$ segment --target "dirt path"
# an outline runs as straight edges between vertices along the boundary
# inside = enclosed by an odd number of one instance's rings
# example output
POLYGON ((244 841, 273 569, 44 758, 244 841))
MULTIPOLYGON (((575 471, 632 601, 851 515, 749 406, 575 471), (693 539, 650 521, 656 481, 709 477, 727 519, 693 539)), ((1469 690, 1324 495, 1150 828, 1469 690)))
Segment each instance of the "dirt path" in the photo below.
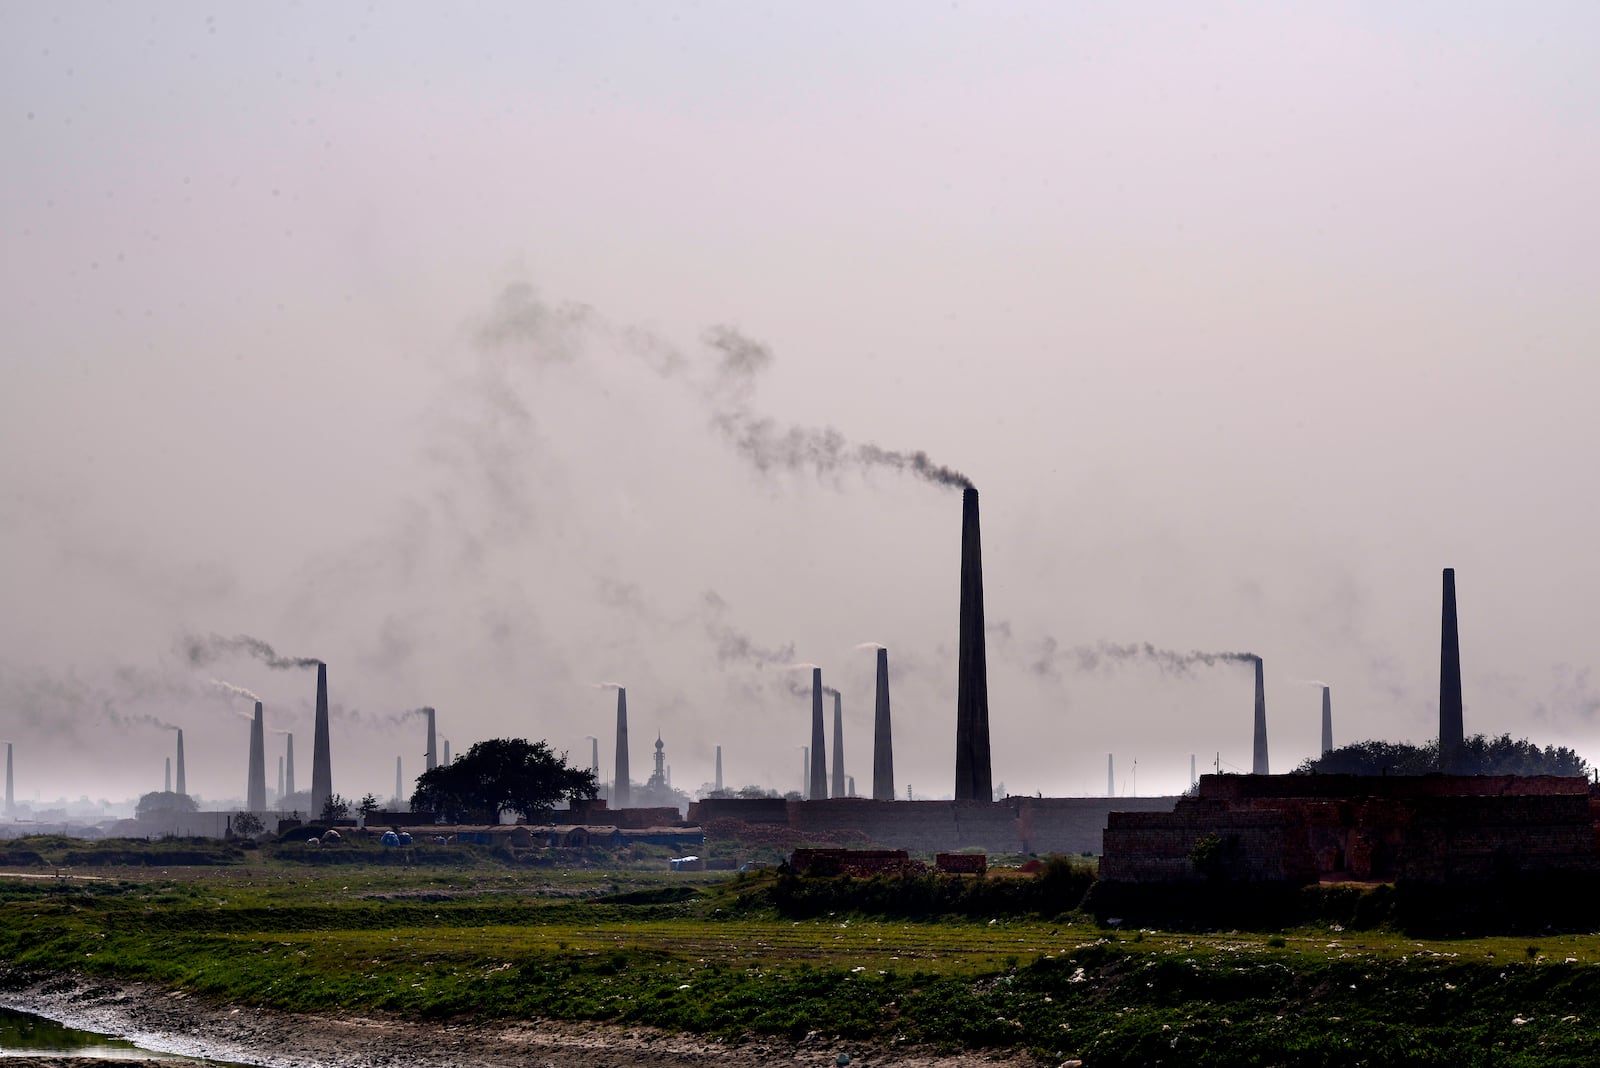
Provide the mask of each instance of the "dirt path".
MULTIPOLYGON (((997 1068, 1037 1068, 1039 1061, 1018 1055, 937 1055, 925 1050, 868 1046, 815 1036, 798 1043, 768 1037, 725 1043, 642 1028, 550 1021, 419 1023, 382 1015, 346 1014, 292 1014, 255 1008, 216 1005, 150 986, 65 976, 0 990, 0 1005, 49 1017, 73 1027, 128 1038, 145 1047, 175 1054, 278 1068, 631 1068, 636 1066, 762 1068, 776 1064, 834 1065, 840 1053, 849 1054, 853 1068, 952 1068, 982 1064, 997 1068)), ((83 1068, 92 1062, 41 1057, 6 1064, 83 1068)))

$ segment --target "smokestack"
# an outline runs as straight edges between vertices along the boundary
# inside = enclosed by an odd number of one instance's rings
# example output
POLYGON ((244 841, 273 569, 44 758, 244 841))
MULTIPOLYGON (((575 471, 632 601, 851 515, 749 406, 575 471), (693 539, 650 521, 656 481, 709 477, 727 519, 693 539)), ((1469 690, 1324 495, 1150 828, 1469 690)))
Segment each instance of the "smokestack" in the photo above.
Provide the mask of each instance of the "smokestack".
POLYGON ((598 738, 591 735, 592 748, 590 769, 598 778, 598 738))
POLYGON ((396 775, 394 797, 397 803, 402 799, 403 795, 402 757, 397 754, 396 761, 396 775))
POLYGON ((14 810, 13 747, 13 743, 7 741, 6 750, 6 775, 5 809, 8 815, 14 810))
POLYGON ((1333 750, 1331 705, 1331 688, 1325 685, 1322 689, 1322 754, 1326 755, 1333 750))
POLYGON ((296 794, 294 763, 293 734, 291 733, 286 736, 285 777, 285 786, 286 796, 296 794))
POLYGON ((425 771, 432 771, 437 765, 436 727, 436 710, 430 707, 426 707, 421 710, 425 716, 426 726, 425 771))
POLYGON ((842 698, 838 691, 834 691, 834 700, 832 774, 831 793, 833 797, 847 796, 846 791, 843 759, 842 720, 842 698))
POLYGON ((849 776, 848 779, 847 796, 854 798, 856 795, 856 786, 854 776, 849 776))
POLYGON ((826 799, 828 792, 821 673, 821 668, 813 668, 812 681, 812 724, 809 771, 808 776, 808 799, 826 799))
POLYGON ((803 756, 801 790, 803 799, 809 799, 811 767, 809 746, 800 746, 803 756))
POLYGON ((627 722, 626 689, 618 686, 615 770, 615 775, 610 808, 625 808, 630 802, 630 781, 627 722))
POLYGON ((247 774, 246 810, 255 813, 266 812, 266 795, 264 753, 264 719, 262 702, 256 702, 249 738, 249 754, 247 774))
MULTIPOLYGON (((171 789, 172 757, 165 757, 164 792, 170 793, 171 789)), ((8 743, 8 760, 10 752, 10 743, 8 743)))
POLYGON ((1464 741, 1463 702, 1454 568, 1446 568, 1443 572, 1443 603, 1442 607, 1439 716, 1439 740, 1440 770, 1446 773, 1459 772, 1460 754, 1464 741))
POLYGON ((187 796, 186 783, 183 730, 178 728, 176 741, 175 782, 175 790, 177 794, 187 796))
POLYGON ((443 756, 444 762, 447 765, 451 763, 451 755, 450 742, 447 737, 444 741, 444 752, 443 756))
POLYGON ((329 718, 326 663, 317 662, 317 686, 313 749, 312 783, 310 801, 310 817, 317 820, 333 793, 331 781, 331 751, 329 735, 329 718))
POLYGON ((1196 755, 1191 753, 1191 788, 1197 787, 1197 772, 1196 755))
POLYGON ((715 748, 715 779, 714 788, 719 791, 723 789, 722 753, 721 746, 717 745, 715 748))
POLYGON ((960 593, 958 692, 955 785, 955 800, 993 801, 987 692, 985 634, 978 496, 975 487, 967 486, 963 492, 963 518, 960 593))
POLYGON ((285 795, 284 792, 285 781, 284 774, 284 759, 280 755, 278 763, 277 798, 280 809, 285 795))
POLYGON ((1113 754, 1108 753, 1107 770, 1107 797, 1115 797, 1115 794, 1113 754))
POLYGON ((1259 775, 1270 774, 1269 769, 1263 663, 1262 657, 1255 657, 1255 699, 1253 760, 1252 773, 1259 775))
POLYGON ((887 650, 880 647, 877 652, 876 703, 874 726, 873 794, 875 800, 894 801, 895 795, 887 650))

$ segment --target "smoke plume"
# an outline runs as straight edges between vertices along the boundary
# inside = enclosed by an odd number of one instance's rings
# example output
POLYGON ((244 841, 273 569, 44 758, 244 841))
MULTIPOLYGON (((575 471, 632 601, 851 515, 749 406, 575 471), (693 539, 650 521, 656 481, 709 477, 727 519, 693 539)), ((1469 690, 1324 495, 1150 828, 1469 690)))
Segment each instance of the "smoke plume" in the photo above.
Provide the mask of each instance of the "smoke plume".
POLYGON ((621 690, 625 688, 624 684, 610 681, 601 681, 593 684, 593 688, 601 690, 621 690))
POLYGON ((248 689, 214 678, 209 680, 209 684, 216 689, 226 694, 239 697, 252 702, 259 702, 263 699, 248 689))
POLYGON ((874 468, 887 468, 914 476, 937 485, 966 489, 974 485, 968 477, 950 467, 934 463, 924 451, 895 451, 872 444, 854 444, 835 428, 811 428, 794 425, 780 429, 771 417, 759 416, 742 407, 713 414, 712 424, 742 457, 764 474, 777 470, 813 472, 818 478, 874 468))
POLYGON ((1036 675, 1058 679, 1065 670, 1088 673, 1128 664, 1154 667, 1165 674, 1185 676, 1198 667, 1212 667, 1219 664, 1236 663, 1253 664, 1260 658, 1252 652, 1191 650, 1187 652, 1157 647, 1151 643, 1115 643, 1103 640, 1093 645, 1064 646, 1048 635, 1024 647, 1015 642, 1009 623, 1001 621, 986 628, 1000 650, 1014 656, 1020 656, 1026 668, 1036 675))
POLYGON ((238 635, 230 638, 214 634, 207 637, 188 636, 183 641, 183 650, 191 666, 200 667, 211 663, 223 655, 243 653, 257 659, 272 669, 315 668, 323 662, 314 657, 295 657, 279 655, 268 642, 246 635, 238 635))

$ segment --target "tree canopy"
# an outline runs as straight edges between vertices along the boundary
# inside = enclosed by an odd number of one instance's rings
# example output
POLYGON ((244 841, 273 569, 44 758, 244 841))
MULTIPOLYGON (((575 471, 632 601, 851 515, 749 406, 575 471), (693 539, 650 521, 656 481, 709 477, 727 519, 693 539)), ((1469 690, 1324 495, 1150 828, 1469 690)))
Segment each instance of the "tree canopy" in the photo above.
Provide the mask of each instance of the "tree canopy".
POLYGON ((420 775, 410 804, 413 811, 430 812, 458 821, 498 822, 501 814, 508 811, 529 820, 545 817, 557 802, 597 797, 598 783, 594 772, 567 765, 565 755, 553 752, 545 741, 530 742, 521 738, 481 740, 448 764, 442 764, 420 775))
MULTIPOLYGON (((1459 759, 1459 773, 1471 775, 1585 775, 1589 772, 1586 760, 1567 747, 1540 746, 1525 739, 1513 740, 1507 733, 1494 738, 1478 733, 1465 739, 1459 759)), ((1419 775, 1439 771, 1438 743, 1434 739, 1422 745, 1369 740, 1350 744, 1304 762, 1295 769, 1295 774, 1320 773, 1370 775, 1419 775)))
POLYGON ((153 791, 142 795, 136 804, 135 813, 136 818, 144 818, 163 812, 191 813, 198 811, 198 804, 190 795, 169 791, 153 791))

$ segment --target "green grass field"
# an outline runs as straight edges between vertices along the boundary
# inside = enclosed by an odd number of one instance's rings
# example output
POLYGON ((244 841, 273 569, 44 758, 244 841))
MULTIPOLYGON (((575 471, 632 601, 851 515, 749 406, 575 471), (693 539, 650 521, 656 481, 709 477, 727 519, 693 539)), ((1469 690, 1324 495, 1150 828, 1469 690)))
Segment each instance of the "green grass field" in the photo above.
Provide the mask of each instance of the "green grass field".
POLYGON ((437 1020, 466 1016, 604 1019, 720 1035, 821 1033, 851 1039, 1030 1049, 1050 1058, 1082 1057, 1090 1065, 1388 1064, 1537 1065, 1600 1062, 1600 1033, 1590 1021, 1600 990, 1600 936, 1420 940, 1389 931, 1303 928, 1273 933, 1190 934, 1105 929, 1083 914, 911 920, 837 912, 800 918, 778 910, 777 876, 533 868, 467 856, 456 866, 308 864, 262 850, 206 866, 78 869, 101 877, 92 881, 0 877, 0 951, 10 981, 65 971, 147 981, 222 1000, 294 1010, 384 1011, 437 1020))

